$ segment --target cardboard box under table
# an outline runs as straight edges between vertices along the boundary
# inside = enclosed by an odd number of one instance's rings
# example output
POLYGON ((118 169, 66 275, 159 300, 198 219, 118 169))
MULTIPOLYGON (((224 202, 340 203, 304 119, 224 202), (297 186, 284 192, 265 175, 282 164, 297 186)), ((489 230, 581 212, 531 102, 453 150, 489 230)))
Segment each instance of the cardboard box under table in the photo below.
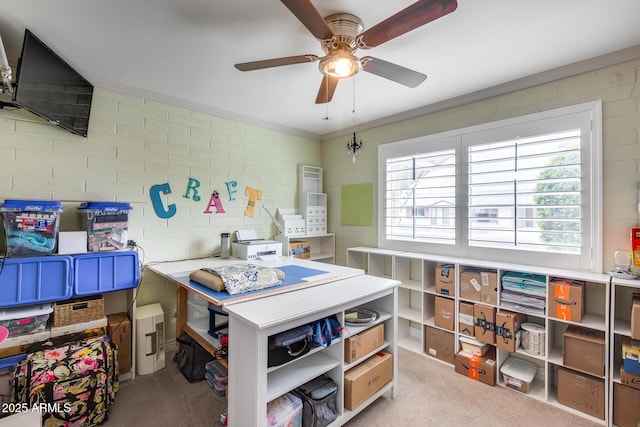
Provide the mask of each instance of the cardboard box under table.
POLYGON ((344 407, 348 410, 353 410, 374 394, 380 390, 392 380, 393 376, 393 356, 389 353, 381 352, 372 356, 363 362, 344 373, 344 407))
POLYGON ((617 383, 614 383, 613 410, 613 423, 619 427, 637 427, 640 423, 640 391, 636 389, 633 389, 617 383))
POLYGON ((431 326, 425 326, 425 338, 426 354, 451 364, 454 364, 455 346, 455 339, 454 334, 431 326))
POLYGON ((452 297, 455 296, 455 266, 452 264, 437 265, 435 275, 436 293, 452 297))
POLYGON ((481 356, 473 355, 464 351, 458 352, 455 356, 455 372, 467 376, 472 379, 493 386, 495 385, 496 377, 496 371, 495 348, 491 346, 488 352, 481 356))
POLYGON ((575 371, 560 366, 558 370, 557 398, 559 403, 600 419, 604 419, 605 411, 605 383, 604 379, 597 378, 575 371))
POLYGON ((549 316, 564 320, 576 322, 582 322, 585 309, 585 282, 577 280, 570 280, 555 278, 549 281, 549 287, 548 291, 549 301, 549 307, 548 312, 549 316))
POLYGON ((586 328, 575 325, 569 325, 564 334, 563 365, 578 370, 598 376, 604 376, 605 368, 605 336, 604 331, 599 331, 586 328))
POLYGON ((352 363, 360 359, 380 347, 384 344, 384 324, 381 323, 358 334, 345 339, 345 363, 352 363))
POLYGON ((117 345, 118 353, 118 374, 121 375, 130 371, 132 366, 132 337, 131 322, 125 312, 108 314, 107 334, 112 342, 117 345))
POLYGON ((444 297, 436 296, 435 299, 435 305, 434 322, 435 326, 445 329, 453 331, 454 329, 455 311, 455 303, 454 299, 444 297))

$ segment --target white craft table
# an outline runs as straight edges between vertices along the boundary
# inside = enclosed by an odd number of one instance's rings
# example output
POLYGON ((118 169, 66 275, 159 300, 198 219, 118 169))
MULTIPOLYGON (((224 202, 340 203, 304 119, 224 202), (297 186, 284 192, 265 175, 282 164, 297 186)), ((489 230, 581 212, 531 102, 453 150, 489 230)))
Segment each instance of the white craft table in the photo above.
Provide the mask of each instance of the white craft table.
MULTIPOLYGON (((338 386, 337 408, 338 418, 331 426, 342 425, 384 393, 391 392, 391 398, 396 396, 397 366, 397 281, 365 275, 362 270, 294 258, 284 257, 267 261, 250 261, 255 264, 271 267, 294 265, 328 272, 309 278, 308 282, 285 289, 278 293, 268 293, 226 302, 215 301, 229 314, 228 381, 228 419, 231 426, 266 426, 266 404, 270 401, 323 373, 329 374, 338 386), (344 373, 367 358, 348 365, 344 360, 344 339, 336 341, 328 348, 315 348, 303 357, 277 367, 267 368, 268 336, 335 314, 344 326, 344 311, 362 305, 375 309, 382 315, 373 325, 348 326, 342 337, 353 335, 378 323, 385 323, 385 344, 371 353, 371 356, 382 350, 393 355, 393 380, 352 411, 344 409, 344 373)), ((247 262, 236 259, 224 260, 214 258, 192 260, 155 264, 148 269, 177 284, 177 336, 186 332, 213 354, 215 346, 208 337, 204 337, 187 325, 187 293, 194 292, 213 303, 211 296, 184 280, 192 270, 232 262, 247 262)))

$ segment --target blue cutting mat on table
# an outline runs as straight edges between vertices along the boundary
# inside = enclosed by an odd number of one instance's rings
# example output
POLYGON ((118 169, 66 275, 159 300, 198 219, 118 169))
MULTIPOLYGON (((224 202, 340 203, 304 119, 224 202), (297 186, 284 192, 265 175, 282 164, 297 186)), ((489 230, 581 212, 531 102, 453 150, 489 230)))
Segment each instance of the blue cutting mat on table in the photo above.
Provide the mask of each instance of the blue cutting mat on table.
POLYGON ((279 293, 284 288, 304 284, 313 279, 313 276, 316 276, 329 273, 326 271, 320 270, 293 265, 278 266, 277 269, 283 271, 285 275, 284 280, 278 285, 252 291, 231 295, 226 292, 218 292, 211 289, 196 282, 189 280, 189 275, 174 278, 182 283, 187 284, 192 288, 205 294, 222 303, 238 299, 245 299, 248 297, 263 294, 279 293))

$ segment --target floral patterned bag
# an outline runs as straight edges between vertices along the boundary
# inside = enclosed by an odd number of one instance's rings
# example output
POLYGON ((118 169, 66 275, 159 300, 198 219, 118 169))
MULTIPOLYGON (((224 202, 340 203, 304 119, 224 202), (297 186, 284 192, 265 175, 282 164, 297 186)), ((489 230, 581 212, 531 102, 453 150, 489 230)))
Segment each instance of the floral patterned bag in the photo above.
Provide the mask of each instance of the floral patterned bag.
POLYGON ((27 358, 17 365, 14 376, 13 399, 14 403, 22 403, 41 411, 43 416, 43 426, 87 427, 102 424, 107 420, 107 411, 113 403, 119 387, 117 372, 117 352, 116 345, 110 342, 105 335, 57 345, 51 344, 51 347, 27 354, 27 358))

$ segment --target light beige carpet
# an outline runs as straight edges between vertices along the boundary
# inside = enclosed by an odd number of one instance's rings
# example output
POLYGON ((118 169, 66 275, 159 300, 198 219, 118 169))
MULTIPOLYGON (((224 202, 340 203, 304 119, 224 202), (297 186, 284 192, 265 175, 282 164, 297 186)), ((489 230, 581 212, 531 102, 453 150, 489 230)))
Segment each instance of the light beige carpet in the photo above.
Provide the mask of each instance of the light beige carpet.
MULTIPOLYGON (((426 426, 467 427, 541 427, 545 426, 562 427, 588 427, 600 425, 556 407, 538 401, 518 392, 498 386, 492 387, 472 380, 456 373, 452 367, 415 353, 400 348, 398 353, 399 361, 398 395, 395 400, 385 395, 345 425, 350 427, 426 426)), ((191 384, 182 375, 171 361, 172 354, 167 356, 167 368, 150 375, 138 376, 135 380, 123 382, 105 427, 134 426, 138 427, 211 426, 219 425, 219 417, 225 406, 224 398, 217 396, 205 381, 191 384)))

